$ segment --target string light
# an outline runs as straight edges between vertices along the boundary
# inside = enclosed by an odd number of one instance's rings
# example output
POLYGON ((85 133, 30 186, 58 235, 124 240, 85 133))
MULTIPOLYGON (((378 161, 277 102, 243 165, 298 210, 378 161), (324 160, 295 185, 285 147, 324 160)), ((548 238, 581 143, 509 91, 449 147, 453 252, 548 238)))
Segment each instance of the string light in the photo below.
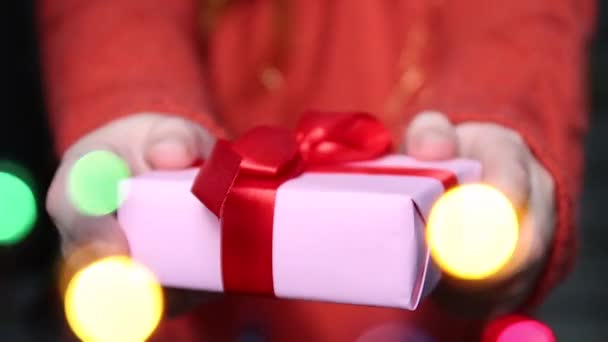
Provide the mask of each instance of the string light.
POLYGON ((482 340, 484 342, 556 342, 556 337, 550 328, 544 324, 536 320, 520 315, 508 315, 492 321, 485 328, 482 340))
POLYGON ((9 245, 17 243, 28 235, 36 222, 37 216, 37 206, 35 197, 29 185, 20 177, 12 173, 6 172, 0 172, 0 244, 4 244, 9 245))
POLYGON ((77 273, 70 281, 67 287, 65 295, 65 309, 67 320, 75 334, 85 342, 143 342, 153 333, 160 321, 163 309, 163 300, 162 289, 151 272, 145 268, 127 257, 116 256, 104 259, 91 264, 77 273))
POLYGON ((107 151, 100 150, 91 152, 85 155, 75 162, 70 172, 68 179, 68 192, 73 205, 84 215, 97 216, 109 214, 115 211, 119 206, 124 196, 120 196, 119 191, 119 183, 130 176, 130 171, 127 163, 114 153, 107 151))
POLYGON ((439 266, 446 272, 456 277, 464 279, 482 279, 492 275, 505 265, 514 252, 518 238, 518 223, 516 213, 512 205, 505 195, 491 186, 480 184, 462 185, 449 191, 436 202, 429 215, 427 227, 427 240, 433 257, 439 266))
POLYGON ((501 332, 496 341, 497 342, 555 342, 555 337, 550 329, 540 322, 533 320, 526 320, 514 323, 508 326, 501 332))

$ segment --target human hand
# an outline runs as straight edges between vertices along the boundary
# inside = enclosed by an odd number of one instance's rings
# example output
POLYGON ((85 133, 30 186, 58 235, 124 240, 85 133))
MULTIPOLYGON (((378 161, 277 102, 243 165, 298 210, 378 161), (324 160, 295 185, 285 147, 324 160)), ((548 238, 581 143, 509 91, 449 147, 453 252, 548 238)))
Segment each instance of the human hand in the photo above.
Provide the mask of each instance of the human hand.
POLYGON ((519 240, 512 258, 495 275, 480 281, 464 281, 446 277, 436 292, 437 301, 461 312, 465 310, 476 315, 495 315, 510 311, 520 305, 529 293, 541 269, 552 240, 555 223, 555 203, 554 182, 548 171, 537 161, 520 135, 512 130, 496 124, 473 122, 454 125, 441 113, 427 112, 418 115, 407 129, 404 145, 407 154, 422 160, 438 160, 460 157, 481 161, 483 171, 482 182, 493 186, 502 192, 509 198, 520 218, 519 240))
MULTIPOLYGON (((102 258, 115 255, 129 255, 129 247, 125 236, 114 214, 95 216, 84 214, 73 204, 68 195, 68 183, 73 164, 89 152, 100 151, 109 151, 123 159, 129 167, 132 175, 137 175, 154 169, 181 169, 191 166, 197 160, 208 155, 215 139, 203 128, 192 122, 168 115, 148 113, 142 113, 119 119, 99 128, 80 139, 65 152, 47 194, 46 207, 61 236, 62 252, 66 258, 65 277, 69 277, 86 265, 102 258)), ((191 307, 205 297, 201 292, 165 289, 167 312, 177 314, 191 307)))

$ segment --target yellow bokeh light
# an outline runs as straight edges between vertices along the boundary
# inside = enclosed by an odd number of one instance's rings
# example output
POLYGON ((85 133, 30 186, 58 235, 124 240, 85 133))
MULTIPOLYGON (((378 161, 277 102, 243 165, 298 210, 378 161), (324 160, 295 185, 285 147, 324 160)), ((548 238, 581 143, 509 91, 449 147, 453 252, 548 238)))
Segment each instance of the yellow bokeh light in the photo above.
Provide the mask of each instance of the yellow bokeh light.
POLYGON ((67 287, 65 295, 65 308, 67 320, 77 337, 86 342, 143 342, 153 333, 160 321, 163 309, 163 296, 161 287, 151 272, 127 257, 118 256, 107 258, 92 264, 78 272, 71 280, 67 287))
POLYGON ((455 188, 447 192, 436 202, 429 215, 427 227, 427 240, 433 258, 442 269, 453 276, 463 279, 477 280, 486 278, 494 274, 502 268, 512 256, 515 250, 519 234, 517 215, 511 203, 505 195, 491 186, 480 184, 470 184, 455 188))

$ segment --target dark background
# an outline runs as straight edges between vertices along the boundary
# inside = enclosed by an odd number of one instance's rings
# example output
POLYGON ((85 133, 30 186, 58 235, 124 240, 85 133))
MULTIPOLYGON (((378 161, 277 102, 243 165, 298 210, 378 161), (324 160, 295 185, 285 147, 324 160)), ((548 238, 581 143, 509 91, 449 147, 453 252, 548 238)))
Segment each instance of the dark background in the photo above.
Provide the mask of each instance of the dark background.
MULTIPOLYGON (((592 49, 590 77, 592 84, 592 131, 588 141, 586 186, 582 200, 581 227, 583 246, 575 271, 565 283, 557 289, 541 309, 540 317, 554 329, 560 341, 608 341, 608 240, 608 218, 604 211, 608 204, 608 183, 605 179, 608 173, 608 130, 608 15, 607 1, 600 0, 600 15, 598 31, 592 49)), ((56 165, 53 159, 45 121, 42 94, 40 87, 33 17, 33 1, 0 1, 2 31, 0 80, 2 84, 0 118, 0 161, 13 161, 30 171, 39 204, 44 202, 44 194, 56 165)), ((41 204, 39 211, 39 221, 32 234, 17 246, 0 248, 0 341, 54 341, 53 336, 58 336, 63 313, 53 286, 56 282, 55 262, 57 254, 57 239, 41 204)))

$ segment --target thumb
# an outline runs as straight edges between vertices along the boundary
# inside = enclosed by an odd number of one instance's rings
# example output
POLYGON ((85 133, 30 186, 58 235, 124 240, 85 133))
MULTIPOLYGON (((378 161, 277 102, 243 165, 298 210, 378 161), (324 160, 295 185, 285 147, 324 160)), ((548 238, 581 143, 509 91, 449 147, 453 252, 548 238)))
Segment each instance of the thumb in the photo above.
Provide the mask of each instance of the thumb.
POLYGON ((160 119, 153 124, 146 138, 144 148, 144 154, 146 161, 152 169, 182 169, 192 166, 198 159, 206 157, 209 154, 214 142, 212 135, 206 130, 200 126, 192 122, 179 118, 169 117, 160 119))
POLYGON ((447 159, 455 157, 457 152, 457 141, 454 127, 447 118, 446 116, 438 112, 422 112, 411 122, 406 132, 405 145, 406 154, 421 160, 436 160, 447 159))

